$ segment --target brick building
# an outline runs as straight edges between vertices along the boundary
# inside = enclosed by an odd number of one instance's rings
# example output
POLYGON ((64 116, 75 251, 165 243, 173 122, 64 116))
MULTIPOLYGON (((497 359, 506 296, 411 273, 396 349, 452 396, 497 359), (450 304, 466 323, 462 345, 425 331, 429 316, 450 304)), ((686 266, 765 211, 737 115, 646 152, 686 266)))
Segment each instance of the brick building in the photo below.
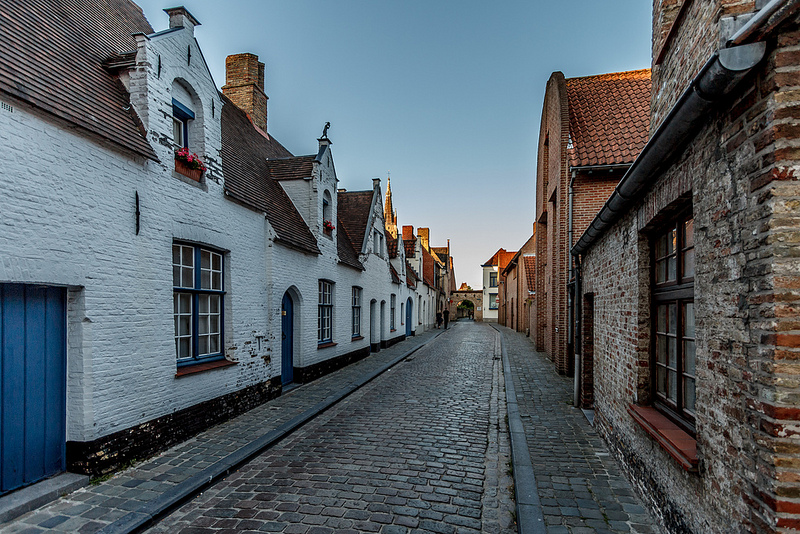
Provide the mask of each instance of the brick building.
POLYGON ((493 256, 482 265, 483 273, 483 291, 482 300, 484 305, 482 311, 482 320, 486 322, 498 322, 500 309, 500 273, 508 264, 516 253, 500 248, 493 256))
POLYGON ((536 193, 536 311, 531 335, 537 348, 545 352, 554 362, 559 373, 571 374, 574 368, 569 331, 572 269, 569 250, 600 209, 647 140, 649 120, 650 76, 649 69, 566 79, 561 72, 553 72, 547 84, 539 136, 536 193))
POLYGON ((530 333, 530 314, 534 300, 533 284, 528 284, 535 279, 535 261, 536 229, 534 224, 533 234, 512 258, 500 273, 499 294, 499 322, 505 326, 526 334, 530 333))
POLYGON ((800 222, 800 14, 798 2, 657 0, 654 4, 651 125, 650 140, 572 251, 580 261, 576 345, 585 363, 594 369, 593 378, 582 383, 584 393, 594 397, 596 426, 670 532, 787 532, 800 530, 800 396, 800 348, 798 245, 800 222))

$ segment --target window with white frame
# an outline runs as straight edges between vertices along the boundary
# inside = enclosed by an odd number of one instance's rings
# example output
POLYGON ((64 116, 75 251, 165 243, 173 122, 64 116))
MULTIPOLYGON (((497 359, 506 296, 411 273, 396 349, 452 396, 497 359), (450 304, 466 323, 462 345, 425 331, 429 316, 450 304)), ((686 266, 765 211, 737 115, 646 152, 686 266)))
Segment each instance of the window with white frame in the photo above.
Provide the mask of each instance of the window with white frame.
POLYGON ((395 316, 396 308, 396 295, 391 293, 390 300, 390 330, 396 330, 396 320, 395 316))
POLYGON ((489 275, 489 287, 498 287, 498 273, 496 272, 490 272, 489 275))
POLYGON ((189 135, 189 122, 195 119, 195 113, 187 106, 174 99, 172 100, 173 122, 173 139, 176 145, 180 147, 188 147, 189 135))
POLYGON ((333 289, 333 283, 326 280, 319 280, 318 318, 318 343, 328 343, 332 342, 332 325, 333 303, 332 295, 333 289))
POLYGON ((361 336, 361 311, 362 289, 359 287, 354 286, 352 289, 352 337, 356 338, 361 336))
POLYGON ((222 358, 223 304, 224 297, 223 276, 223 257, 222 253, 197 245, 174 243, 173 248, 174 333, 176 356, 178 365, 190 364, 202 360, 222 358))

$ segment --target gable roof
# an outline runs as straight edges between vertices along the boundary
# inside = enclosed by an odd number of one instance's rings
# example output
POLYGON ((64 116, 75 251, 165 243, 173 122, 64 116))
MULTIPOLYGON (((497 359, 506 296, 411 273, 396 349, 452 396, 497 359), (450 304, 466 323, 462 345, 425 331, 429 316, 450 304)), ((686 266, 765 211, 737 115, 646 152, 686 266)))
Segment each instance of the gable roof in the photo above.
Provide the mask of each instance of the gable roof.
POLYGON ((277 234, 277 240, 295 248, 316 254, 320 253, 316 240, 310 230, 282 187, 268 176, 267 159, 271 158, 291 156, 291 153, 271 136, 267 137, 256 130, 245 113, 226 97, 222 96, 224 104, 221 111, 222 141, 222 162, 225 192, 233 198, 264 213, 277 234))
POLYGON ((337 237, 337 247, 339 262, 364 272, 365 269, 358 259, 358 254, 346 229, 345 225, 342 224, 341 217, 337 221, 338 226, 337 237))
POLYGON ((572 147, 569 151, 570 166, 583 166, 632 163, 646 144, 649 135, 651 86, 649 69, 637 70, 566 79, 569 114, 569 124, 572 147))
POLYGON ((435 275, 434 262, 435 260, 433 256, 425 247, 421 247, 422 263, 422 280, 431 287, 435 287, 435 275))
POLYGON ((420 280, 420 278, 411 265, 407 260, 406 263, 406 278, 407 286, 411 288, 416 288, 416 282, 420 280))
POLYGON ((394 237, 390 234, 386 233, 387 250, 389 258, 396 258, 398 255, 398 239, 394 237))
POLYGON ((151 34, 153 30, 139 7, 126 0, 0 0, 0 48, 5 56, 0 66, 0 91, 72 124, 94 136, 150 159, 158 160, 129 102, 129 95, 117 78, 102 65, 111 58, 137 50, 133 33, 151 34))
POLYGON ((531 293, 535 292, 535 268, 536 256, 524 256, 524 266, 526 275, 527 289, 531 293))
POLYGON ((392 280, 392 282, 396 284, 400 284, 401 282, 399 275, 394 267, 390 262, 389 264, 389 268, 392 280))
POLYGON ((432 253, 436 259, 438 259, 441 264, 447 266, 447 261, 449 249, 448 247, 430 247, 432 253))
POLYGON ((356 251, 363 251, 364 241, 366 237, 366 231, 372 207, 374 192, 372 189, 367 191, 343 192, 339 192, 337 197, 338 207, 338 217, 340 224, 344 225, 356 251))
POLYGON ((313 166, 315 159, 314 155, 308 156, 286 157, 278 159, 270 159, 266 165, 268 176, 274 180, 289 180, 296 179, 311 178, 313 174, 313 166))
POLYGON ((500 248, 487 262, 482 265, 483 267, 490 266, 498 266, 498 270, 502 272, 517 252, 513 251, 507 251, 503 248, 500 248))

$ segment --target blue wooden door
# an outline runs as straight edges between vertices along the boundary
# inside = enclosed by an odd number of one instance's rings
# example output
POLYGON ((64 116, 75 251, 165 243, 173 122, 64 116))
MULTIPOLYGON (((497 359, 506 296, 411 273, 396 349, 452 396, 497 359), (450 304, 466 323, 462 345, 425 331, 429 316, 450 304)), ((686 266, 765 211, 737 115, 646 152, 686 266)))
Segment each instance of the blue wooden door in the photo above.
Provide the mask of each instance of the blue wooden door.
POLYGON ((66 372, 66 321, 65 290, 58 288, 18 284, 0 284, 0 493, 7 492, 63 471, 65 467, 66 372))
POLYGON ((413 302, 411 298, 408 298, 406 305, 406 321, 405 319, 406 327, 406 336, 408 337, 412 335, 412 306, 413 302))
POLYGON ((287 292, 283 297, 282 304, 282 325, 281 366, 281 377, 283 386, 293 381, 293 303, 291 298, 287 292))

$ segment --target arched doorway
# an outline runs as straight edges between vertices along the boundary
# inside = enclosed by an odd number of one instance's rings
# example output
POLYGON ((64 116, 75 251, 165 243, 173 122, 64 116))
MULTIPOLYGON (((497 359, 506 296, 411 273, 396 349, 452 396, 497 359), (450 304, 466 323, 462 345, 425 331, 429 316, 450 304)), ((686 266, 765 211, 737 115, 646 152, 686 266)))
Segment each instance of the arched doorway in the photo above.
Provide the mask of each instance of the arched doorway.
POLYGON ((293 354, 294 338, 293 334, 294 330, 294 303, 288 291, 284 295, 282 300, 281 317, 282 322, 281 365, 281 379, 282 385, 290 384, 293 380, 293 354))
POLYGON ((412 311, 413 301, 410 296, 407 300, 405 313, 406 315, 405 321, 406 329, 406 336, 409 337, 414 335, 412 324, 412 318, 413 316, 412 311))
POLYGON ((470 300, 466 299, 459 302, 457 306, 457 319, 465 318, 474 319, 475 304, 470 300))

